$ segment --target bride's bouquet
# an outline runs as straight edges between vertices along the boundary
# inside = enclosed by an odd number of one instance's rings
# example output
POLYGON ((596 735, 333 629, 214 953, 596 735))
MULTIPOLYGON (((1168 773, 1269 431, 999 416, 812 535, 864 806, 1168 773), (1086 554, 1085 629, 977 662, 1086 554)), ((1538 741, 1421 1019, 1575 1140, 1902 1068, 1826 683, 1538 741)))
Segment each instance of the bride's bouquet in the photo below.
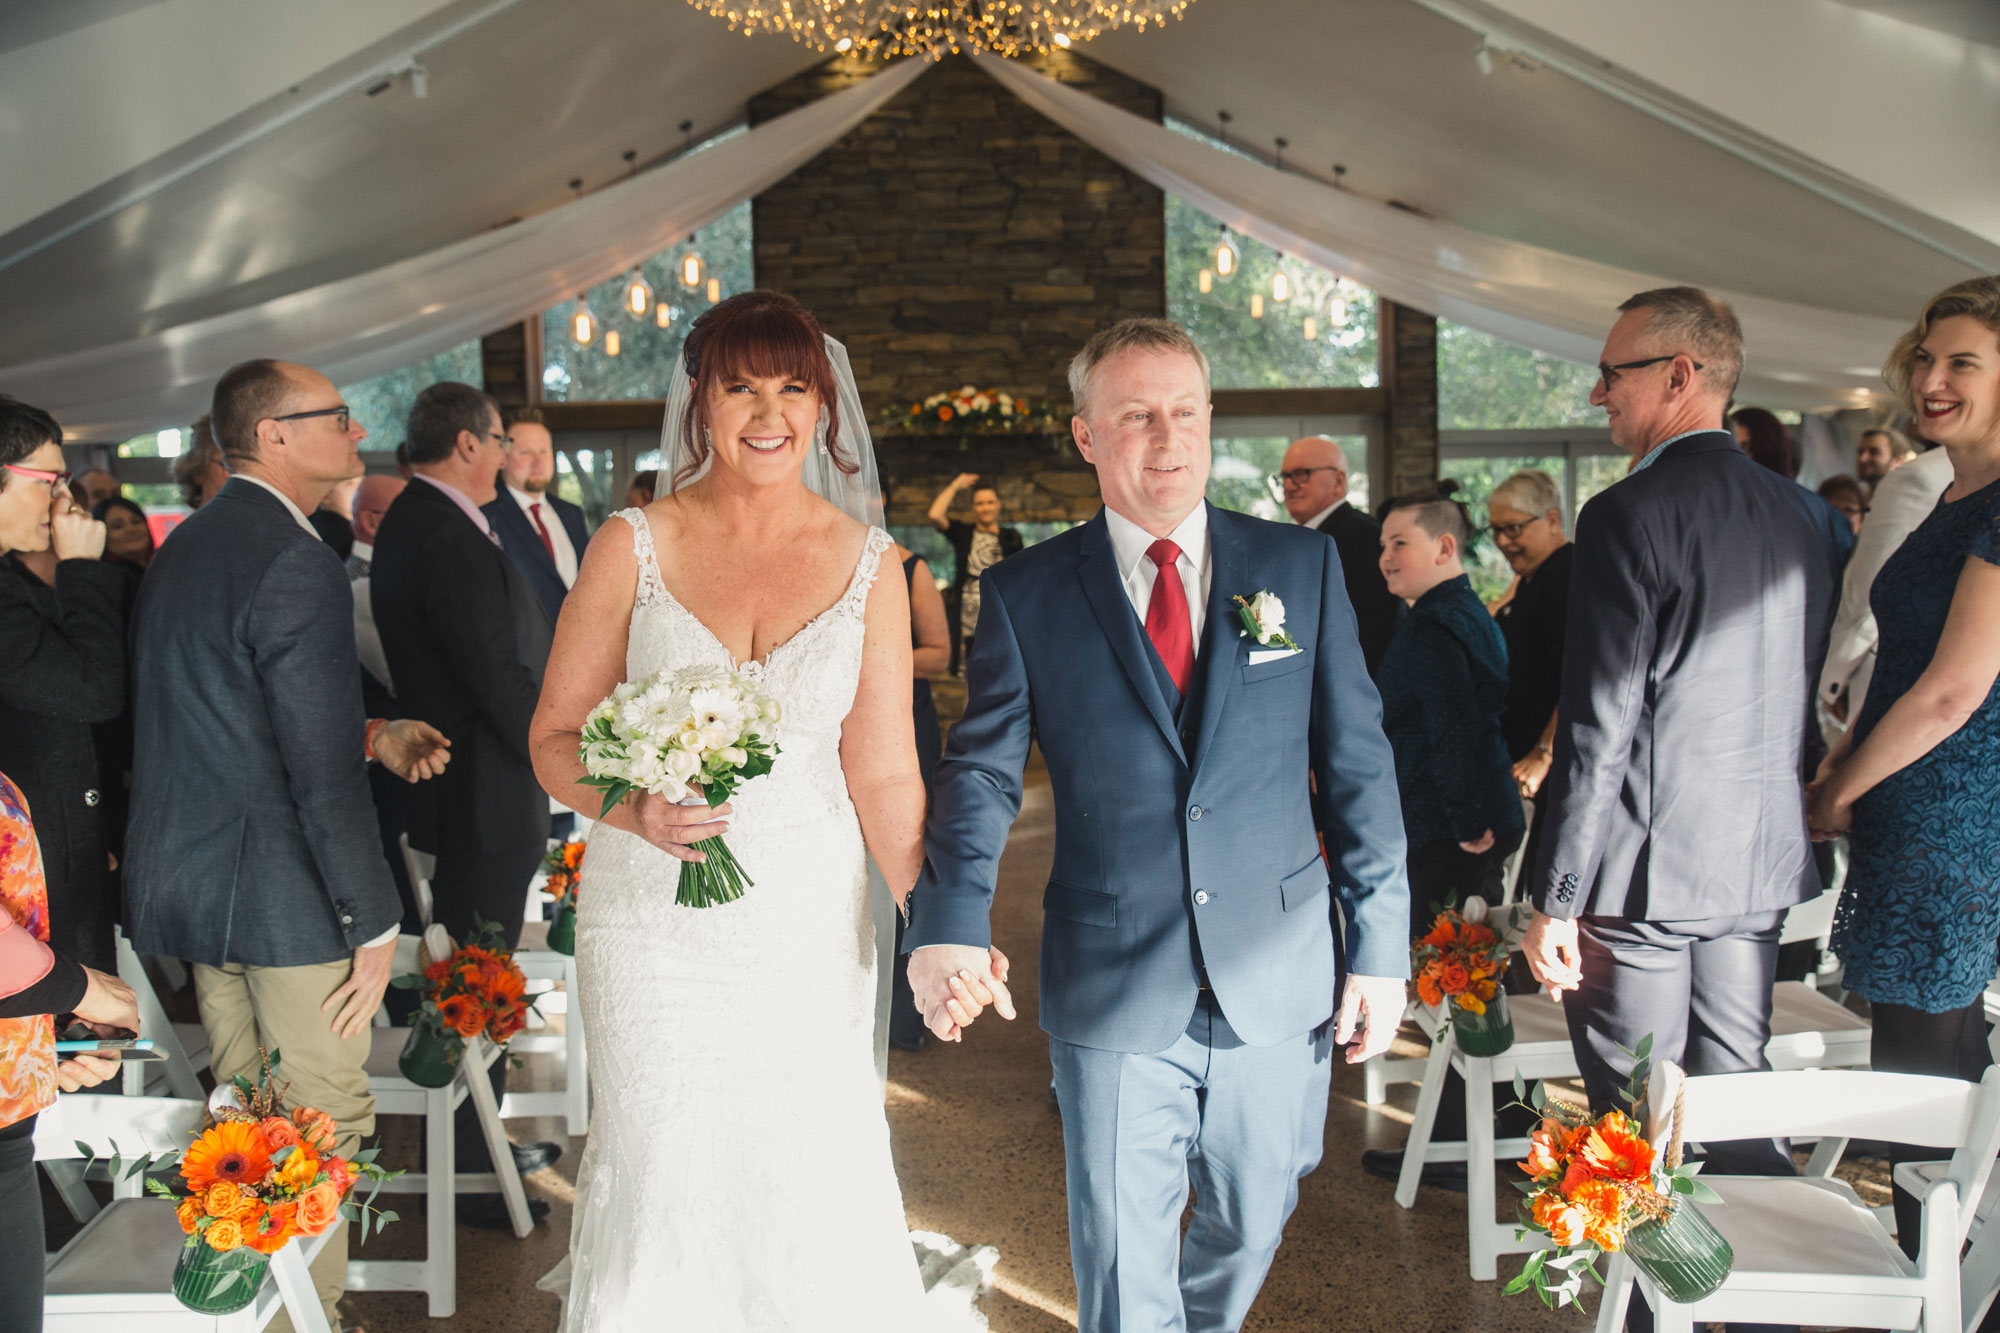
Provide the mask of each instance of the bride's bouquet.
MULTIPOLYGON (((586 717, 579 753, 587 773, 584 784, 604 790, 601 818, 634 791, 650 792, 682 804, 720 805, 742 782, 769 773, 779 750, 770 735, 780 716, 780 705, 753 680, 730 669, 688 667, 620 685, 586 717)), ((698 844, 707 860, 681 864, 676 903, 699 908, 735 901, 752 882, 719 836, 698 844)))

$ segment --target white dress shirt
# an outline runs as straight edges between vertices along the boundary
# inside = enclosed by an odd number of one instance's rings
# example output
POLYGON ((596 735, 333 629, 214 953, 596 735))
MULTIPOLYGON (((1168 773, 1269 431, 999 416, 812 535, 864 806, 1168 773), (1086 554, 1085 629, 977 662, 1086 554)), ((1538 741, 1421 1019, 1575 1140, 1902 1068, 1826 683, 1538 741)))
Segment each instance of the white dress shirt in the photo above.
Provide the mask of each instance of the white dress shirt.
POLYGON ((1316 530, 1336 511, 1348 502, 1343 498, 1298 525, 1316 530))
MULTIPOLYGON (((350 575, 350 586, 354 602, 354 624, 358 651, 363 669, 379 684, 393 696, 394 692, 379 631, 373 618, 371 578, 367 575, 355 576, 350 575)), ((372 564, 372 545, 357 540, 352 547, 351 559, 372 564)))
MULTIPOLYGON (((1181 549, 1176 564, 1188 602, 1191 632, 1197 656, 1202 642, 1206 607, 1212 576, 1205 503, 1199 504, 1167 537, 1181 549)), ((1159 571, 1146 553, 1157 538, 1108 506, 1104 509, 1109 536, 1123 587, 1143 626, 1159 571)))
POLYGON ((1951 461, 1942 447, 1935 447, 1894 469, 1877 484, 1844 574, 1841 596, 1820 681, 1820 699, 1830 705, 1844 688, 1849 694, 1847 717, 1850 725, 1858 718, 1876 663, 1878 633, 1869 599, 1873 583, 1886 561, 1933 511, 1954 476, 1951 461))
POLYGON ((565 525, 545 496, 528 493, 503 482, 503 488, 519 505, 528 519, 531 530, 535 527, 536 517, 533 509, 539 505, 541 521, 548 531, 557 571, 565 587, 572 587, 579 571, 578 557, 565 525))

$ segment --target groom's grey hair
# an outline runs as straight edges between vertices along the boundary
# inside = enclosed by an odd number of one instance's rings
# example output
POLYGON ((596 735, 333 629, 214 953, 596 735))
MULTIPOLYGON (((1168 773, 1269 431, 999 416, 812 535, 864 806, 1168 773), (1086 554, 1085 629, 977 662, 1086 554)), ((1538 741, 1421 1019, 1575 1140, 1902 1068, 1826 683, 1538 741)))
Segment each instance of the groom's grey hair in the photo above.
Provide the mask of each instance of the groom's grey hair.
POLYGON ((1136 317, 1123 320, 1095 333, 1069 364, 1068 377, 1075 414, 1084 416, 1092 377, 1099 364, 1120 352, 1131 349, 1165 353, 1180 353, 1191 357, 1200 369, 1205 400, 1210 391, 1210 368, 1206 356, 1182 326, 1170 320, 1154 317, 1136 317))

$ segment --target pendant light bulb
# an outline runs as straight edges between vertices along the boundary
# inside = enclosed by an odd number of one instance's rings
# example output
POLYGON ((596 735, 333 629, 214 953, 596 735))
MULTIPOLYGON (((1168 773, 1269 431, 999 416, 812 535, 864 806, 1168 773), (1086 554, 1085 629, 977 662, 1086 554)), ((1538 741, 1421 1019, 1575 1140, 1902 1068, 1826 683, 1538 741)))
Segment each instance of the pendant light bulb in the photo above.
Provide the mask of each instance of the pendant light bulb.
POLYGON ((632 273, 625 294, 625 304, 628 311, 634 318, 643 318, 651 308, 653 301, 653 292, 640 270, 636 267, 632 273))
POLYGON ((1261 319, 1264 314, 1264 299, 1262 293, 1253 293, 1251 297, 1250 310, 1252 318, 1261 319))
POLYGON ((1280 270, 1273 274, 1271 286, 1271 295, 1273 300, 1281 303, 1288 302, 1291 296, 1291 284, 1288 276, 1284 271, 1280 270))
POLYGON ((1311 316, 1305 316, 1303 323, 1303 335, 1306 341, 1316 341, 1318 329, 1316 319, 1311 316))
POLYGON ((1335 327, 1341 327, 1346 324, 1349 316, 1348 302, 1337 297, 1330 302, 1328 316, 1330 324, 1335 327))
MULTIPOLYGON (((679 281, 686 287, 692 289, 700 286, 703 278, 703 264, 698 254, 691 250, 681 257, 678 266, 679 281)), ((689 237, 692 245, 693 238, 689 237)))
POLYGON ((712 277, 707 281, 706 293, 709 303, 719 302, 722 298, 720 280, 712 277))
POLYGON ((656 325, 660 328, 668 328, 672 321, 672 308, 662 299, 656 303, 655 314, 656 325))
POLYGON ((604 348, 606 356, 615 357, 619 355, 621 348, 621 337, 616 329, 605 332, 604 348))
POLYGON ((1198 274, 1198 289, 1201 294, 1208 294, 1213 290, 1214 276, 1213 271, 1207 268, 1202 268, 1198 274))
POLYGON ((579 295, 575 309, 573 313, 571 326, 574 339, 580 345, 589 344, 595 333, 595 320, 583 295, 579 295))
POLYGON ((1227 279, 1233 276, 1237 268, 1239 256, 1234 246, 1230 242, 1226 225, 1222 227, 1220 239, 1213 253, 1215 271, 1219 277, 1227 279))

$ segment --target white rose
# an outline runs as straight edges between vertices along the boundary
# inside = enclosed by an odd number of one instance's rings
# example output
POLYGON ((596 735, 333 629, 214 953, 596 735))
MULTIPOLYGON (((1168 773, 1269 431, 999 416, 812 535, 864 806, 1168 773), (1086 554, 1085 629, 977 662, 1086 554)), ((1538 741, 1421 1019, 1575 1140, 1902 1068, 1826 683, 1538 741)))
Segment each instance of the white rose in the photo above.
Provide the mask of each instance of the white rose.
POLYGON ((703 753, 712 753, 723 748, 735 739, 734 728, 716 723, 700 727, 701 749, 703 753))
POLYGON ((663 763, 667 777, 674 782, 685 783, 693 778, 699 773, 701 766, 700 758, 684 749, 677 748, 666 752, 663 763))
POLYGON ((1268 592, 1259 592, 1251 602, 1251 612, 1259 627, 1258 643, 1267 644, 1284 628, 1285 610, 1282 600, 1268 592))
POLYGON ((749 756, 744 749, 732 746, 720 751, 718 757, 725 765, 731 768, 739 768, 748 763, 749 756))

